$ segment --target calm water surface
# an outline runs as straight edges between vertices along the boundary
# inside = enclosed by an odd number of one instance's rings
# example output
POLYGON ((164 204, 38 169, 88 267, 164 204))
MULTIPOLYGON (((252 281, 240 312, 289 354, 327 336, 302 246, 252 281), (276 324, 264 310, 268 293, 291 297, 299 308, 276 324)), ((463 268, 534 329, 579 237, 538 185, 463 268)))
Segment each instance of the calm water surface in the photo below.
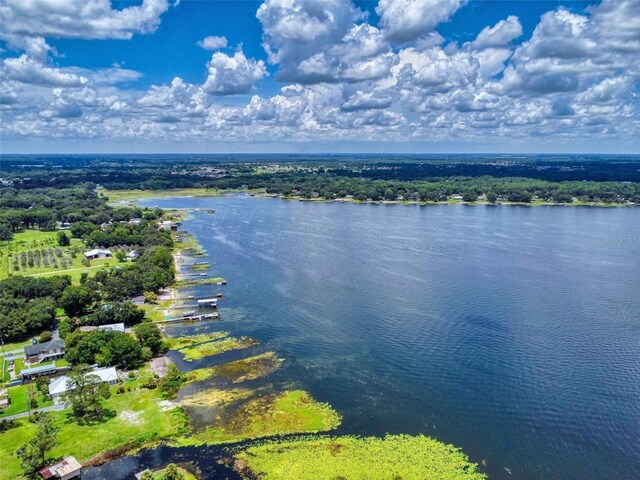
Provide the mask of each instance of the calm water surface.
MULTIPOLYGON (((140 202, 148 206, 215 209, 215 215, 197 211, 184 225, 204 246, 212 263, 211 274, 229 279, 220 308, 221 321, 171 329, 168 333, 179 334, 224 329, 261 340, 261 349, 274 349, 287 363, 270 381, 278 385, 292 384, 309 390, 319 400, 331 403, 344 417, 341 434, 382 435, 386 433, 427 434, 460 447, 494 479, 640 479, 640 209, 620 209, 364 205, 309 203, 238 196, 226 198, 163 199, 140 202)), ((125 476, 142 465, 160 465, 178 456, 198 462, 212 479, 226 476, 211 466, 213 455, 203 449, 161 449, 122 459, 89 472, 88 478, 125 476)))

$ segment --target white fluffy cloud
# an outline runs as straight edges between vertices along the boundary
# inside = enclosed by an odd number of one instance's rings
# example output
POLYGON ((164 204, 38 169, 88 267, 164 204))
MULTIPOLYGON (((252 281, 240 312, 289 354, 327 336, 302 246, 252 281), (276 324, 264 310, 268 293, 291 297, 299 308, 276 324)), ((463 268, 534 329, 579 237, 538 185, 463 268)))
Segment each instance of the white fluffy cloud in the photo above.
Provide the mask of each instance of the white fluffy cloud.
MULTIPOLYGON (((256 13, 263 27, 263 44, 278 79, 284 83, 275 94, 259 86, 268 73, 264 61, 246 57, 241 47, 234 52, 213 51, 202 83, 191 83, 176 74, 171 82, 139 90, 134 83, 142 74, 119 67, 97 70, 55 66, 55 54, 42 35, 24 30, 11 41, 24 53, 16 58, 4 58, 0 75, 0 107, 3 117, 0 132, 9 137, 84 138, 130 141, 207 143, 212 140, 243 145, 258 141, 281 142, 353 141, 416 142, 424 141, 481 144, 497 137, 507 142, 551 138, 574 139, 574 144, 605 139, 621 142, 639 138, 638 87, 640 80, 640 28, 633 13, 640 11, 640 0, 606 0, 582 13, 559 8, 544 14, 533 32, 522 41, 523 30, 518 17, 505 15, 503 20, 478 30, 474 39, 462 44, 446 40, 435 31, 439 23, 449 20, 464 2, 381 0, 378 6, 379 23, 365 15, 348 0, 265 0, 256 13), (253 95, 230 98, 223 96, 249 93, 253 95)), ((227 46, 224 37, 208 37, 197 43, 205 49, 218 50, 227 46)), ((113 31, 135 33, 133 27, 113 31)))
POLYGON ((143 0, 141 5, 132 6, 119 10, 112 8, 110 0, 69 0, 65 1, 35 0, 4 0, 0 6, 0 21, 4 35, 31 37, 79 38, 92 39, 129 39, 135 33, 149 33, 155 31, 160 22, 160 17, 169 7, 168 0, 143 0))
POLYGON ((467 0, 380 0, 375 12, 380 16, 383 29, 386 36, 394 42, 403 43, 417 39, 432 32, 437 25, 450 19, 457 10, 464 4, 467 0))
POLYGON ((208 64, 208 76, 203 86, 204 91, 213 95, 227 95, 247 93, 253 89, 255 84, 267 75, 267 71, 264 62, 261 60, 248 59, 239 48, 232 57, 221 52, 214 53, 208 64))
POLYGON ((54 86, 77 87, 87 84, 89 80, 85 77, 71 73, 66 69, 49 67, 32 59, 27 54, 23 54, 17 58, 7 58, 2 61, 2 73, 8 79, 27 84, 47 86, 54 86))
POLYGON ((471 44, 474 49, 501 48, 508 46, 514 40, 522 35, 523 31, 518 17, 514 16, 509 16, 506 20, 502 20, 492 27, 485 27, 477 36, 475 40, 471 44))
POLYGON ((227 47, 228 42, 225 36, 207 36, 196 44, 206 50, 216 50, 227 47))
POLYGON ((269 62, 279 64, 277 78, 284 81, 304 81, 309 73, 299 70, 299 64, 308 59, 307 71, 319 68, 309 63, 315 63, 310 58, 321 53, 322 50, 340 41, 353 27, 355 22, 363 17, 363 13, 354 7, 350 0, 265 0, 256 13, 263 27, 263 45, 268 54, 269 62))

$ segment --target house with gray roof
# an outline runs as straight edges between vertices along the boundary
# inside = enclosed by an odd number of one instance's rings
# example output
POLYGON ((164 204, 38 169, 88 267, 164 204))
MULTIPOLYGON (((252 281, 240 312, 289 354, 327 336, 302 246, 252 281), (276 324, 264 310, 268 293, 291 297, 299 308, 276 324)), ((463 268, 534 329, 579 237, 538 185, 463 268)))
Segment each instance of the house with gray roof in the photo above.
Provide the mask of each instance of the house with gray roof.
POLYGON ((24 348, 25 358, 25 363, 30 364, 41 363, 44 361, 49 361, 61 358, 65 355, 65 344, 64 340, 58 339, 56 340, 52 340, 48 342, 29 345, 24 348))

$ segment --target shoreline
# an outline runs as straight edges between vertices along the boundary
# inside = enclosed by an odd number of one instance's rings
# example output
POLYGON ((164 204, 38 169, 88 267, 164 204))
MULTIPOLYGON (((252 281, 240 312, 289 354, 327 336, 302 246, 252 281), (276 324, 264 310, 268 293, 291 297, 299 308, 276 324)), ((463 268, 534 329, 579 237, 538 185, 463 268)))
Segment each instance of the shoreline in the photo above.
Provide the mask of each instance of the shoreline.
MULTIPOLYGON (((639 207, 640 205, 631 202, 623 203, 583 202, 562 203, 543 201, 533 201, 529 203, 521 202, 512 202, 504 200, 491 203, 485 200, 470 202, 450 198, 446 201, 428 201, 424 202, 413 200, 382 200, 378 201, 370 200, 362 201, 347 197, 331 199, 319 198, 309 198, 278 194, 271 194, 256 190, 244 190, 238 189, 207 191, 201 192, 196 189, 168 189, 166 190, 118 190, 106 191, 105 195, 109 197, 109 192, 123 192, 114 194, 121 197, 116 203, 125 203, 134 204, 139 201, 168 198, 218 198, 228 196, 235 196, 239 194, 247 194, 257 198, 278 198, 283 200, 324 203, 343 203, 373 205, 390 205, 427 207, 432 206, 474 206, 497 207, 501 206, 516 207, 538 207, 542 206, 563 207, 610 208, 618 208, 639 207)), ((200 209, 172 207, 166 210, 192 211, 200 209)))

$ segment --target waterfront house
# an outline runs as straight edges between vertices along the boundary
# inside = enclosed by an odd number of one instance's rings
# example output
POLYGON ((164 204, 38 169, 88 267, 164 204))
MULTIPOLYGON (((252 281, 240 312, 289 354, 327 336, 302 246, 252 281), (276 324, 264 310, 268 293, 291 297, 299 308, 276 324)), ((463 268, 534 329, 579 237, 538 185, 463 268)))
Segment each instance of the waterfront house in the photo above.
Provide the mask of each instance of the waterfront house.
POLYGON ((96 330, 100 330, 115 331, 125 333, 125 323, 117 323, 115 324, 111 324, 96 326, 82 326, 78 329, 83 332, 90 332, 96 330))
MULTIPOLYGON (((64 375, 53 380, 49 385, 49 395, 53 398, 56 403, 59 401, 60 396, 67 392, 68 390, 73 388, 73 385, 68 382, 68 377, 64 375)), ((87 372, 85 375, 94 375, 100 378, 100 382, 111 384, 116 384, 118 380, 118 376, 115 367, 108 367, 87 372)))
POLYGON ((90 260, 95 259, 101 259, 110 258, 112 257, 112 253, 110 250, 106 249, 94 249, 88 251, 84 253, 85 257, 90 260))
POLYGON ((167 220, 168 221, 163 221, 159 223, 159 228, 164 230, 173 231, 177 231, 179 225, 180 224, 175 222, 167 220))
POLYGON ((81 475, 81 465, 72 455, 55 464, 45 468, 39 471, 40 476, 45 480, 52 479, 66 480, 78 477, 81 475))
POLYGON ((29 345, 24 348, 25 359, 25 363, 28 364, 42 363, 44 361, 49 361, 64 357, 65 351, 65 344, 64 340, 58 339, 56 340, 52 340, 48 342, 29 345))

